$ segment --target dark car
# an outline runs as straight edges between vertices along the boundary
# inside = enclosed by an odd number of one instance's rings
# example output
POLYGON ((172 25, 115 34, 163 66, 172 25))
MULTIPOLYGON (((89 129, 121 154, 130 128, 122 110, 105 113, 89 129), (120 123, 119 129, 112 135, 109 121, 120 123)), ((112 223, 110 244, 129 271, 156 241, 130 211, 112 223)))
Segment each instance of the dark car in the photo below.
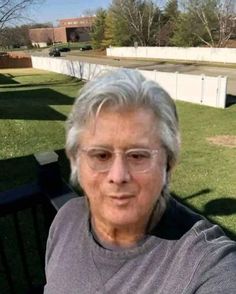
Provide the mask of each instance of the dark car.
POLYGON ((68 47, 62 47, 58 49, 60 50, 58 51, 63 52, 68 52, 72 50, 68 47))
POLYGON ((90 45, 85 45, 81 47, 80 50, 80 51, 91 50, 92 48, 92 46, 90 45))
POLYGON ((55 47, 52 47, 49 52, 49 56, 58 57, 62 56, 61 55, 59 48, 55 47))

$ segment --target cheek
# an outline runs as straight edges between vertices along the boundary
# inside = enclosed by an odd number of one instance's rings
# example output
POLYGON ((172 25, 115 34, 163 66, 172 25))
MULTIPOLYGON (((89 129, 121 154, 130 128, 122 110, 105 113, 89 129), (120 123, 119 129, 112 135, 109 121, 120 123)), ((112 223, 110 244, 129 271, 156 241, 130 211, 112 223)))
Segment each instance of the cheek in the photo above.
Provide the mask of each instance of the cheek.
POLYGON ((85 191, 89 185, 89 182, 91 178, 89 174, 89 171, 87 167, 86 163, 84 163, 82 158, 78 158, 80 159, 77 159, 77 172, 78 180, 80 184, 80 185, 83 189, 85 191))
POLYGON ((89 198, 93 197, 94 199, 97 196, 100 190, 100 185, 101 181, 100 176, 91 171, 83 162, 80 162, 80 166, 79 171, 80 169, 79 181, 82 188, 88 197, 89 198))
POLYGON ((161 193, 164 183, 164 173, 159 171, 159 172, 149 176, 144 176, 139 178, 136 178, 136 183, 138 183, 142 200, 146 201, 148 199, 155 199, 161 193))

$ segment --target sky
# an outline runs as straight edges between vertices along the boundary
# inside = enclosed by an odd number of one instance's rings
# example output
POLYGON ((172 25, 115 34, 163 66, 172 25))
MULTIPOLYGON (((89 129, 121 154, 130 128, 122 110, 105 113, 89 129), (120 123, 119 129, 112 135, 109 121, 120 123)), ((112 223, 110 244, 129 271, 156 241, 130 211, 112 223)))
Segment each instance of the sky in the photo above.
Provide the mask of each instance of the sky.
MULTIPOLYGON (((95 10, 95 11, 99 8, 108 8, 108 7, 112 0, 56 0, 44 0, 42 4, 35 6, 30 12, 30 18, 34 20, 37 23, 52 22, 55 26, 58 24, 57 19, 70 18, 78 17, 84 14, 88 10, 95 10)), ((159 4, 163 4, 164 0, 154 1, 159 4)))
POLYGON ((34 21, 38 23, 47 22, 51 22, 55 25, 57 25, 57 20, 65 18, 72 18, 81 16, 87 10, 96 10, 101 7, 107 9, 111 1, 111 0, 73 0, 46 0, 41 4, 31 9, 30 16, 34 21))

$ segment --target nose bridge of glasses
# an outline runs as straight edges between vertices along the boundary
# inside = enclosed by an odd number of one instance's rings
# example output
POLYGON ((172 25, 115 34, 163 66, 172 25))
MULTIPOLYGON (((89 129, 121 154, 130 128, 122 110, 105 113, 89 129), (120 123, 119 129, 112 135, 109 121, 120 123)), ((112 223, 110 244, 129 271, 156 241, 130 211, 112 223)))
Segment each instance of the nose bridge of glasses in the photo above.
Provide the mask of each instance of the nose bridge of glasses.
POLYGON ((118 167, 123 169, 128 170, 128 162, 126 156, 126 152, 125 152, 121 150, 115 150, 111 153, 113 154, 112 159, 113 160, 109 163, 111 164, 110 168, 116 167, 116 168, 118 167))
POLYGON ((113 151, 112 152, 114 157, 117 157, 115 156, 120 155, 120 157, 125 157, 126 153, 125 151, 121 150, 115 150, 113 151))

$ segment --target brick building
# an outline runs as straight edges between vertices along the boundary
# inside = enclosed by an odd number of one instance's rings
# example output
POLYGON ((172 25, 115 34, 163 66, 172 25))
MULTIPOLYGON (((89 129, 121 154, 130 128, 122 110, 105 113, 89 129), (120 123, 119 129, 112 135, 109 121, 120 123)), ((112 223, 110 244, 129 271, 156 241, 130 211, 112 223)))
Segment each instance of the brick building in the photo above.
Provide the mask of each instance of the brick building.
POLYGON ((59 24, 58 27, 44 28, 37 28, 29 30, 29 35, 33 46, 45 47, 51 44, 61 42, 61 43, 81 41, 81 42, 90 40, 89 32, 90 32, 95 16, 90 16, 88 17, 73 18, 63 19, 59 20, 59 24))

